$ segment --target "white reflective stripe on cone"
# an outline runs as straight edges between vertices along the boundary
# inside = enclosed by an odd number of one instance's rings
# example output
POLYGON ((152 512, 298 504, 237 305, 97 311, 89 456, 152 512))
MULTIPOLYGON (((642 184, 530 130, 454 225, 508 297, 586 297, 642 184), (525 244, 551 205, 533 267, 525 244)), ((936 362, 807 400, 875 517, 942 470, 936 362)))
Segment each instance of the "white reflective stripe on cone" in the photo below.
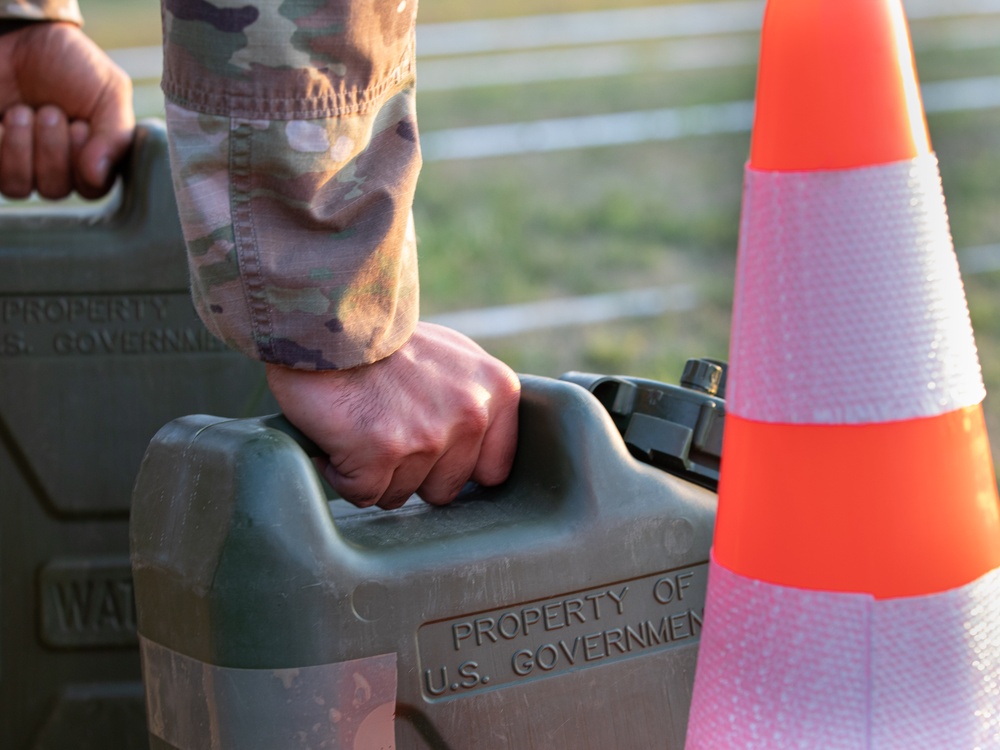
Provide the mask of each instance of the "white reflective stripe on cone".
POLYGON ((686 750, 788 750, 811 747, 826 750, 927 750, 1000 748, 1000 568, 959 589, 926 596, 883 600, 860 594, 822 592, 785 587, 745 578, 712 561, 710 572, 710 596, 706 611, 687 739, 686 750))
POLYGON ((736 282, 727 411, 748 419, 773 423, 860 424, 935 416, 981 402, 985 394, 961 278, 950 235, 936 156, 929 155, 909 161, 858 169, 805 172, 746 171, 740 246, 736 282))

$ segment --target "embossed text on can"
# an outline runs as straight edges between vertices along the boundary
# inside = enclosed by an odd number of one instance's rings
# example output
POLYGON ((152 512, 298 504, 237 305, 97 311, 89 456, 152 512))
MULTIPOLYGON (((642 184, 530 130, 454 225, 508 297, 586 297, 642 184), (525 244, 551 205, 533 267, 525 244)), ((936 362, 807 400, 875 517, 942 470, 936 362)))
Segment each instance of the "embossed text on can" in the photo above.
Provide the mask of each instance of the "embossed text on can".
POLYGON ((532 680, 697 643, 702 629, 708 568, 707 563, 474 614, 426 623, 417 631, 422 691, 427 700, 442 700, 528 680, 532 680))

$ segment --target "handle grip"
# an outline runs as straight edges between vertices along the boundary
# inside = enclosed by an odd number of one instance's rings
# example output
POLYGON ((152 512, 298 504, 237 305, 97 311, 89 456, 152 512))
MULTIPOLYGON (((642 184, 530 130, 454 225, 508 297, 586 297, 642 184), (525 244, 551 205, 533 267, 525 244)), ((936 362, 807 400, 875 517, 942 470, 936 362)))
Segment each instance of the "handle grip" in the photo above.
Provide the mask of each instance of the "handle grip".
POLYGON ((74 207, 53 202, 40 208, 0 211, 0 258, 7 269, 0 279, 0 293, 15 294, 29 288, 35 293, 124 293, 142 291, 184 290, 188 285, 186 265, 183 261, 183 239, 170 174, 165 125, 159 120, 144 120, 137 126, 132 150, 125 163, 118 201, 95 207, 74 207))
POLYGON ((319 446, 294 425, 282 414, 275 414, 259 419, 262 426, 282 432, 294 440, 309 458, 319 458, 326 455, 319 446))

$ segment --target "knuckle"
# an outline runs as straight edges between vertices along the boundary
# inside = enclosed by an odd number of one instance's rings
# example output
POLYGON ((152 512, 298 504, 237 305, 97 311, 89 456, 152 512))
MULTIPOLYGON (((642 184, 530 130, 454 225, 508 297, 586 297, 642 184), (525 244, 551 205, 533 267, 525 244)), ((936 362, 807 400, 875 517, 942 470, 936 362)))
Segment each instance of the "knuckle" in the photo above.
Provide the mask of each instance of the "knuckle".
POLYGON ((338 492, 343 498, 343 499, 358 507, 363 508, 369 507, 378 503, 380 499, 377 490, 372 489, 356 490, 338 490, 338 492))
POLYGON ((416 419, 401 422, 392 430, 379 435, 377 442, 372 446, 381 459, 389 462, 402 463, 407 459, 419 459, 430 461, 443 452, 448 442, 447 438, 448 434, 447 425, 436 419, 416 419))
POLYGON ((511 370, 505 366, 501 374, 501 378, 497 388, 497 396, 505 406, 516 406, 520 399, 521 386, 520 381, 516 374, 511 370))
POLYGON ((406 503, 412 493, 408 491, 398 491, 384 496, 376 503, 377 507, 387 510, 394 510, 400 507, 406 503))
POLYGON ((66 197, 70 191, 68 187, 61 183, 50 184, 46 183, 40 183, 37 189, 40 196, 50 200, 58 200, 66 197))
POLYGON ((488 487, 499 485, 505 481, 509 473, 509 468, 499 464, 480 467, 477 471, 477 479, 478 483, 488 487))
POLYGON ((484 434, 489 427, 491 422, 491 412, 488 404, 480 401, 475 401, 467 404, 464 408, 461 421, 461 425, 467 433, 478 435, 484 434))
POLYGON ((377 504, 382 496, 383 488, 378 475, 361 473, 342 474, 331 464, 324 471, 324 476, 339 496, 351 504, 363 508, 377 504))
POLYGON ((11 198, 19 199, 28 198, 32 190, 31 181, 18 177, 13 177, 4 180, 0 180, 0 192, 11 198))
POLYGON ((454 473, 444 478, 438 483, 432 486, 423 486, 417 492, 426 503, 433 505, 447 505, 457 498, 468 479, 468 473, 454 473))
POLYGON ((384 434, 371 437, 371 451, 378 465, 387 466, 395 466, 402 462, 404 458, 416 452, 414 439, 408 440, 404 435, 395 434, 384 434))
POLYGON ((494 444, 491 450, 482 454, 474 472, 474 477, 477 482, 485 486, 496 486, 506 481, 512 469, 515 455, 516 441, 512 439, 494 444))

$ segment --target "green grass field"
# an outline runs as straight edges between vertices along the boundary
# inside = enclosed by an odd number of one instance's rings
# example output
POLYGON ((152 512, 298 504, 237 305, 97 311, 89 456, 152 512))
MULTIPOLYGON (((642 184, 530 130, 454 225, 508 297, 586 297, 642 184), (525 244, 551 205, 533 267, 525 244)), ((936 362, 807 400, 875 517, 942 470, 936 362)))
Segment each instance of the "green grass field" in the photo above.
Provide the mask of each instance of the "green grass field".
MULTIPOLYGON (((675 382, 685 357, 704 355, 726 357, 742 174, 750 140, 748 134, 693 137, 676 141, 426 164, 415 207, 420 242, 424 315, 485 306, 681 283, 694 284, 701 302, 693 311, 599 325, 564 328, 481 342, 521 372, 555 375, 570 369, 623 373, 675 382)), ((755 68, 749 63, 709 70, 666 73, 652 65, 625 75, 420 93, 420 124, 423 132, 449 128, 671 107, 753 98, 755 68)), ((932 140, 940 158, 956 248, 1000 243, 1000 108, 929 116, 932 140)), ((1000 47, 987 41, 1000 33, 1000 16, 970 22, 966 19, 915 22, 912 27, 920 76, 924 82, 1000 74, 1000 47), (950 42, 958 31, 985 40, 956 46, 950 42)), ((158 3, 147 0, 83 0, 89 31, 106 47, 156 44, 159 37, 158 3)), ((420 9, 423 23, 665 4, 638 0, 619 5, 606 0, 487 0, 473 4, 456 0, 425 0, 420 9)), ((967 276, 967 290, 988 389, 1000 394, 1000 271, 967 276)), ((1000 457, 1000 395, 986 401, 995 454, 1000 457)), ((655 42, 635 43, 638 55, 654 58, 655 42)))

